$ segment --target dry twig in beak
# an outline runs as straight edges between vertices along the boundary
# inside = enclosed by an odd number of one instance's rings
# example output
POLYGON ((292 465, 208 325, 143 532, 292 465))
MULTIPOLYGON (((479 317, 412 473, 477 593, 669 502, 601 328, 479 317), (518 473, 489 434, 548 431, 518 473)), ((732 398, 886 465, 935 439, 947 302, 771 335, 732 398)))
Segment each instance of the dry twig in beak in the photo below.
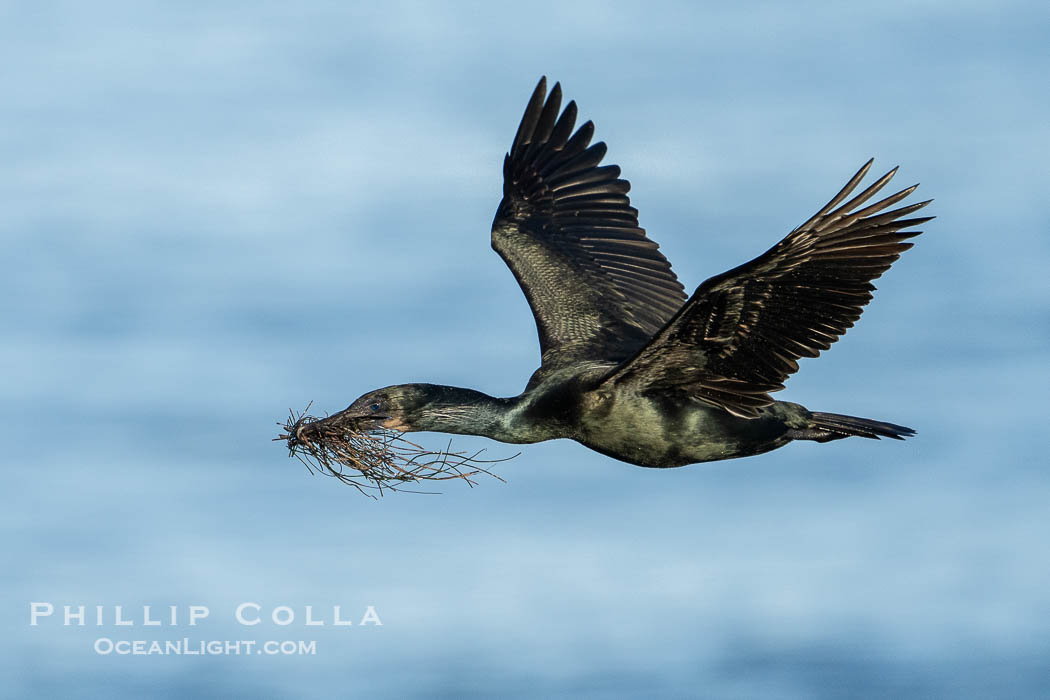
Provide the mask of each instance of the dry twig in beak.
POLYGON ((429 450, 405 439, 402 432, 373 426, 365 427, 367 422, 343 418, 339 415, 318 419, 303 413, 297 416, 290 411, 289 420, 281 425, 285 431, 273 440, 286 442, 291 454, 295 456, 311 471, 334 477, 373 498, 385 491, 406 491, 404 484, 432 481, 464 480, 471 488, 477 483, 473 477, 483 474, 504 481, 488 470, 487 465, 504 462, 517 456, 490 460, 480 459, 483 449, 472 453, 451 451, 451 439, 444 450, 429 450))

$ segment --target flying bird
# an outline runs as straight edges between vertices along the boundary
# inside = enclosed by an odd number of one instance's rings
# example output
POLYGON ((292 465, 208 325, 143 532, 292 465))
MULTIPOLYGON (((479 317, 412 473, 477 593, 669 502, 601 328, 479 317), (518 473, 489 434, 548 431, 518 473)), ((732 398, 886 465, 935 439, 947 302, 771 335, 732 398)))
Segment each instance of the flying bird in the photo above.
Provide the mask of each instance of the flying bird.
POLYGON ((933 217, 906 218, 930 201, 891 208, 913 193, 917 184, 869 204, 896 173, 896 167, 854 195, 873 163, 867 162, 826 205, 758 258, 704 281, 689 298, 666 259, 641 227, 619 167, 601 164, 607 152, 604 142, 591 143, 595 128, 589 120, 576 129, 577 107, 571 100, 562 110, 562 89, 556 83, 548 95, 544 77, 532 94, 503 165, 504 191, 491 228, 491 244, 517 279, 536 319, 541 363, 520 395, 501 399, 470 389, 419 383, 390 386, 367 393, 330 418, 398 432, 429 431, 483 436, 507 443, 531 443, 565 437, 618 460, 645 467, 668 467, 761 454, 796 440, 824 442, 853 436, 902 439, 916 433, 910 428, 882 421, 810 410, 798 404, 773 399, 803 357, 817 357, 858 320, 875 287, 871 284, 909 247, 916 227, 933 217))

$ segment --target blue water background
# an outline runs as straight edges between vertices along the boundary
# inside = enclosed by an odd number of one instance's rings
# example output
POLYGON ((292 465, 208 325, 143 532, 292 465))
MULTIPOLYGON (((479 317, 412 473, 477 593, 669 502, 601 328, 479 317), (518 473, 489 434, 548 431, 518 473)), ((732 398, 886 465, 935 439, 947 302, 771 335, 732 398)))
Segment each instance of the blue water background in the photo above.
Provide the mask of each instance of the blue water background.
MULTIPOLYGON (((462 4, 59 2, 0 6, 0 192, 3 472, 3 624, 0 661, 6 695, 26 697, 716 697, 1040 697, 1050 684, 1050 466, 1046 457, 1050 306, 1050 90, 1050 10, 1036 2, 754 3, 595 3, 462 4), (890 272, 859 325, 818 361, 806 361, 780 397, 823 409, 913 425, 916 440, 794 445, 761 457, 662 471, 632 468, 565 441, 535 445, 472 490, 452 483, 441 496, 394 495, 375 502, 307 471, 271 439, 288 410, 338 411, 364 391, 392 383, 429 380, 513 396, 539 361, 533 323, 520 289, 488 244, 488 227, 501 192, 500 167, 526 99, 541 73, 561 82, 633 184, 631 199, 687 287, 757 255, 822 205, 868 156, 929 198, 937 220, 890 272), (95 654, 95 639, 167 639, 315 639, 318 653, 306 656, 128 656, 95 654), (141 607, 208 605, 212 615, 202 627, 62 626, 61 604, 122 606, 141 622, 141 607), (294 625, 237 626, 231 610, 244 600, 297 611, 294 625), (332 605, 356 621, 373 605, 384 625, 333 628, 332 605), (30 627, 29 602, 52 601, 57 616, 30 627), (301 624, 307 604, 330 622, 319 629, 301 624)), ((453 444, 507 457, 512 447, 468 437, 453 444)))

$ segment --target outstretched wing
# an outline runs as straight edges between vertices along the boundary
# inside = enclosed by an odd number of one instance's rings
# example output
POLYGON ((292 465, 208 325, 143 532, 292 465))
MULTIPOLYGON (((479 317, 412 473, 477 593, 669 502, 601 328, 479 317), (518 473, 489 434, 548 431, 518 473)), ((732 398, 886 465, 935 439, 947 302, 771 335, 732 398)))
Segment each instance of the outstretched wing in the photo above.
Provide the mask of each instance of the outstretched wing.
POLYGON ((676 315, 641 351, 610 372, 605 381, 617 384, 632 383, 641 390, 680 388, 697 398, 742 417, 756 417, 761 408, 773 402, 768 392, 780 390, 788 376, 797 370, 799 357, 817 357, 859 319, 875 288, 872 284, 911 244, 903 241, 922 232, 904 230, 934 218, 903 218, 928 204, 930 200, 879 213, 911 194, 918 185, 912 186, 866 207, 857 209, 885 186, 896 172, 896 167, 843 205, 871 167, 870 160, 825 207, 768 251, 752 261, 704 282, 676 315))
POLYGON ((687 297, 668 262, 638 224, 637 211, 629 205, 629 182, 619 178, 620 170, 616 165, 599 166, 607 150, 602 141, 589 146, 595 128, 589 120, 573 133, 577 110, 572 101, 559 116, 562 89, 556 83, 545 102, 546 80, 542 78, 533 93, 504 164, 504 195, 492 225, 492 246, 510 268, 526 296, 536 320, 544 368, 572 356, 620 361, 634 353, 679 309, 687 297))

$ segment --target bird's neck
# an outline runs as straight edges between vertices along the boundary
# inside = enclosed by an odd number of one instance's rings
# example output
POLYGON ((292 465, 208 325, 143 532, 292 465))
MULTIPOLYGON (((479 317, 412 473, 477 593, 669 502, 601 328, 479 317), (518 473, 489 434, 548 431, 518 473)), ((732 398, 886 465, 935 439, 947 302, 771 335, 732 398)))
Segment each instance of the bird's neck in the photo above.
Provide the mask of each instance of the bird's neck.
POLYGON ((496 398, 475 390, 448 386, 435 386, 432 399, 415 414, 409 423, 412 430, 484 436, 503 442, 530 442, 514 428, 515 409, 519 401, 518 397, 510 398, 496 398))

